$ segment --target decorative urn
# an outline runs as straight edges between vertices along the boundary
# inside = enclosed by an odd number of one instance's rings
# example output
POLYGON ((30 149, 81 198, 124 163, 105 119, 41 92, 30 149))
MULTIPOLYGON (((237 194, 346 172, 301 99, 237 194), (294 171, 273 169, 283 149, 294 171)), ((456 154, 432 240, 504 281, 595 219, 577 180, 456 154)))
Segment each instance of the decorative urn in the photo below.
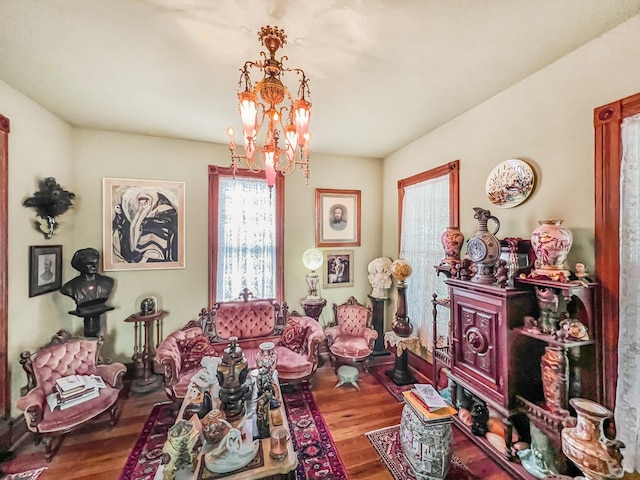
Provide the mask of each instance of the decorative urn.
POLYGON ((624 474, 622 466, 622 456, 620 449, 626 447, 621 441, 608 439, 605 435, 603 425, 604 421, 613 416, 611 411, 596 402, 582 398, 573 398, 568 401, 576 412, 577 418, 569 417, 561 433, 562 441, 562 451, 581 471, 588 480, 604 480, 622 478, 624 474))
POLYGON ((406 287, 407 289, 406 279, 412 274, 412 269, 408 261, 401 259, 397 259, 391 263, 391 275, 398 281, 397 286, 398 297, 397 304, 397 309, 395 319, 392 324, 392 330, 400 337, 410 337, 413 331, 413 326, 411 323, 406 311, 406 287))
POLYGON ((461 262, 461 258, 460 254, 464 240, 464 236, 458 227, 454 226, 450 226, 441 234, 441 242, 445 252, 445 256, 440 265, 450 265, 461 262))
POLYGON ((546 276, 556 281, 561 274, 564 275, 565 279, 569 279, 570 271, 565 268, 565 262, 571 248, 573 240, 572 234, 570 230, 562 226, 563 220, 541 220, 538 227, 531 233, 531 241, 532 247, 536 256, 535 269, 535 274, 541 276, 546 276))

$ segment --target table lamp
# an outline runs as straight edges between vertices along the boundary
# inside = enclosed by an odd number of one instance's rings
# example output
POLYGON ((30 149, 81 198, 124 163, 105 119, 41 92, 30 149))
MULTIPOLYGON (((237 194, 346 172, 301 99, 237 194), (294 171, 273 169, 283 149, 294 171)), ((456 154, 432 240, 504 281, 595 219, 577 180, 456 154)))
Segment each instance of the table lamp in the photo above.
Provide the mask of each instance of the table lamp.
POLYGON ((310 272, 306 274, 306 282, 308 286, 308 294, 306 299, 311 300, 319 299, 318 288, 319 277, 316 271, 323 263, 323 258, 322 251, 316 248, 309 248, 304 252, 302 257, 303 263, 310 271, 310 272))

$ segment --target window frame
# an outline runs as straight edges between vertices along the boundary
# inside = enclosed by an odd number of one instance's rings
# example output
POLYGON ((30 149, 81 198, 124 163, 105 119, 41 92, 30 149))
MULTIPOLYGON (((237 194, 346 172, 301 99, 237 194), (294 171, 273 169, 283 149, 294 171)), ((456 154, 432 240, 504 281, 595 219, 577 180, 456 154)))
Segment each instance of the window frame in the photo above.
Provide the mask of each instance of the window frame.
POLYGON ((619 251, 620 209, 620 172, 622 157, 622 136, 621 127, 623 119, 640 113, 640 93, 596 108, 594 112, 595 154, 595 254, 596 272, 601 291, 600 314, 595 316, 597 336, 600 340, 596 352, 596 364, 601 366, 598 370, 599 383, 598 388, 598 400, 608 408, 613 410, 615 406, 618 368, 619 302, 619 273, 620 255, 619 251))
POLYGON ((459 180, 460 160, 456 160, 398 181, 398 255, 400 251, 402 226, 403 203, 406 187, 443 176, 449 175, 449 226, 453 226, 460 227, 459 222, 459 180))
MULTIPOLYGON (((217 289, 218 234, 218 226, 217 215, 219 204, 219 177, 233 177, 233 168, 214 166, 210 165, 208 171, 209 192, 208 201, 208 257, 209 261, 208 270, 209 277, 208 286, 208 307, 212 308, 218 300, 216 299, 217 289)), ((276 197, 276 260, 275 301, 282 303, 284 296, 284 197, 285 193, 284 184, 284 176, 278 172, 273 193, 276 197)), ((246 169, 237 169, 235 177, 264 179, 264 172, 257 172, 246 169)))
MULTIPOLYGON (((402 242, 402 230, 403 208, 405 193, 406 188, 423 182, 446 176, 448 176, 449 191, 448 195, 449 207, 449 226, 459 227, 459 180, 460 160, 455 160, 448 163, 400 180, 397 182, 398 188, 398 258, 400 254, 402 242)), ((428 364, 433 364, 433 357, 430 362, 429 346, 425 347, 427 354, 425 360, 428 364)), ((436 338, 431 338, 432 345, 435 345, 436 338)))

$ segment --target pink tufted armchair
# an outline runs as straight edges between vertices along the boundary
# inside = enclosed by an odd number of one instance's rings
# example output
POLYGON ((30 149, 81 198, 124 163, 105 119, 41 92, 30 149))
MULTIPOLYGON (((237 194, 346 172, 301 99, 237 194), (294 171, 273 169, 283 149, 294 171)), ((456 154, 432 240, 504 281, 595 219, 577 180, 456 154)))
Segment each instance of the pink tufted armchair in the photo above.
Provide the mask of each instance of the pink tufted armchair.
POLYGON ((336 370, 338 362, 357 363, 362 363, 364 372, 368 372, 369 360, 374 348, 374 344, 378 334, 376 330, 371 328, 372 314, 372 309, 357 302, 356 298, 352 296, 342 305, 333 304, 334 322, 331 326, 327 327, 324 332, 327 340, 328 348, 332 365, 336 370))
POLYGON ((118 419, 117 415, 118 411, 117 403, 126 367, 120 363, 97 365, 99 354, 103 342, 103 338, 91 338, 73 339, 68 331, 61 330, 53 337, 50 343, 33 354, 27 351, 21 353, 20 362, 27 374, 27 386, 22 389, 23 396, 18 399, 17 407, 24 412, 27 426, 32 432, 44 440, 45 448, 45 458, 48 463, 58 450, 64 434, 78 428, 108 412, 110 416, 110 426, 114 426, 118 419), (81 375, 98 375, 104 380, 106 387, 99 390, 100 396, 63 410, 57 407, 52 411, 47 404, 46 397, 55 390, 56 379, 74 374, 81 375))

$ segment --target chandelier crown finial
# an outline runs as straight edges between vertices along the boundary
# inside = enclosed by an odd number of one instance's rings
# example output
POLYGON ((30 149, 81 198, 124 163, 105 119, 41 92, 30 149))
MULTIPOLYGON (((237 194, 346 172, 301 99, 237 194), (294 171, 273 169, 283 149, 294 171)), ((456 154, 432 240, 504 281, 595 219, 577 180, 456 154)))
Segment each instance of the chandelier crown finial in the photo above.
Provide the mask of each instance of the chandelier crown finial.
POLYGON ((245 154, 235 153, 237 148, 232 129, 228 131, 231 155, 234 174, 238 164, 237 160, 245 160, 249 169, 253 171, 264 170, 269 187, 274 186, 276 174, 289 175, 300 167, 308 184, 309 172, 309 138, 308 127, 312 105, 305 96, 310 96, 309 81, 302 69, 296 68, 285 68, 283 62, 289 59, 286 55, 276 60, 276 52, 287 43, 287 36, 282 28, 268 25, 261 28, 257 36, 268 52, 260 52, 263 61, 246 61, 240 70, 241 74, 238 84, 238 105, 242 120, 245 154), (299 76, 298 98, 294 100, 291 96, 290 91, 280 78, 283 72, 292 72, 299 76), (254 84, 250 75, 252 69, 256 69, 263 73, 263 78, 254 84), (262 146, 257 144, 258 138, 264 124, 264 142, 262 146), (280 132, 284 132, 284 147, 279 146, 280 132), (282 123, 284 118, 289 118, 286 126, 282 123))

